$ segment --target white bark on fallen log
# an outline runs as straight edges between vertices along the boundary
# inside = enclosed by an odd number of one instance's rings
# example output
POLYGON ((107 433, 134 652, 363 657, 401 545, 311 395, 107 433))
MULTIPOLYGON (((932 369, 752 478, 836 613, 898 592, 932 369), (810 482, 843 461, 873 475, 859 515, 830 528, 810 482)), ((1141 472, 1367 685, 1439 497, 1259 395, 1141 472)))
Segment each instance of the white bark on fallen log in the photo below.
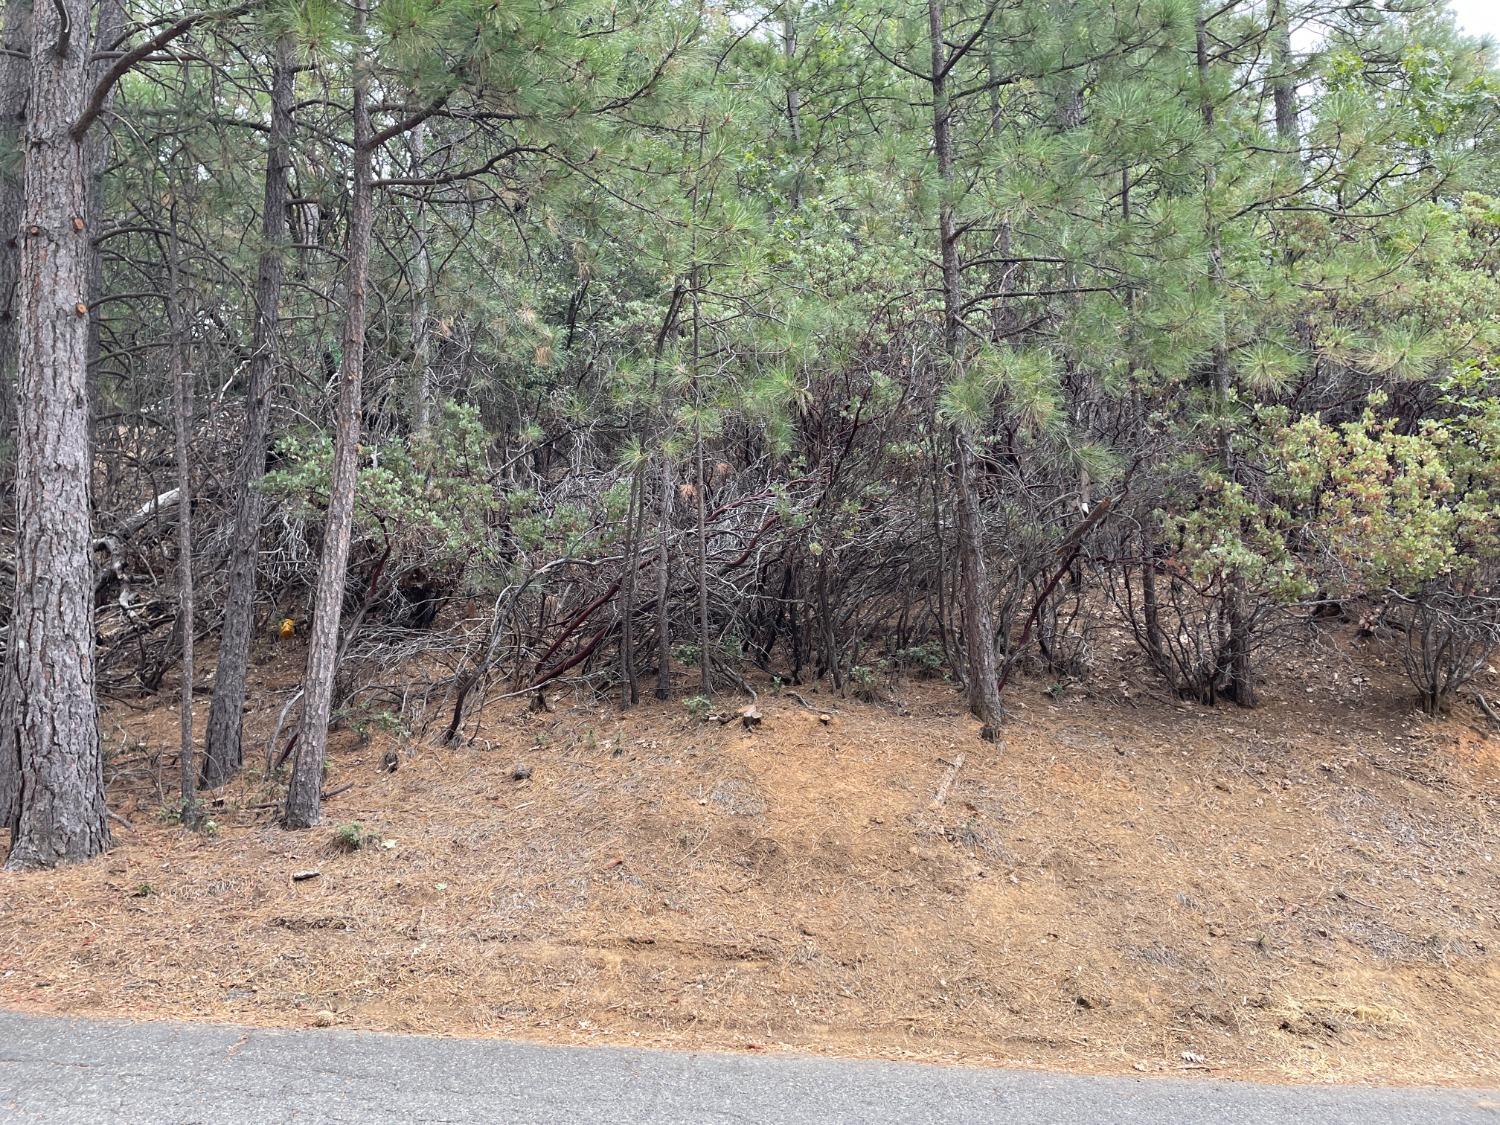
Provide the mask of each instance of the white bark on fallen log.
POLYGON ((158 516, 177 505, 180 495, 179 489, 174 488, 154 497, 120 522, 112 532, 95 538, 92 545, 95 552, 103 554, 104 558, 95 570, 95 588, 96 592, 112 578, 125 582, 124 555, 125 544, 148 527, 158 516))

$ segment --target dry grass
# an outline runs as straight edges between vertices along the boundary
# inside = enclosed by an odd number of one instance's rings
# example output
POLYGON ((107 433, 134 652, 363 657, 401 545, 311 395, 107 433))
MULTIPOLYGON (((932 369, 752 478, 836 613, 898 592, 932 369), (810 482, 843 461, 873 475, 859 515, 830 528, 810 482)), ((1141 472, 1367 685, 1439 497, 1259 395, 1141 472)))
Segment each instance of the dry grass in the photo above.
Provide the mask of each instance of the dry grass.
MULTIPOLYGON (((290 835, 268 824, 276 787, 253 775, 224 794, 214 836, 188 835, 156 818, 161 800, 141 769, 116 784, 115 806, 130 823, 107 858, 75 870, 0 877, 0 1004, 31 1009, 310 1025, 326 1010, 343 1026, 392 1030, 946 1059, 1108 1071, 1196 1072, 1265 1078, 1500 1083, 1499 744, 1463 717, 1432 724, 1410 711, 1401 678, 1363 651, 1355 664, 1327 654, 1290 671, 1256 713, 1190 707, 1145 690, 1125 659, 1116 690, 1016 688, 1007 744, 985 748, 948 687, 908 683, 879 705, 812 696, 835 713, 830 724, 787 698, 762 695, 760 730, 693 722, 678 703, 619 711, 579 701, 542 716, 498 704, 473 748, 406 747, 394 775, 377 769, 390 742, 336 741, 326 828, 290 835), (967 756, 942 809, 930 802, 957 751, 967 756), (367 846, 340 851, 336 830, 358 821, 367 846), (322 876, 294 884, 290 873, 312 867, 322 876)), ((171 745, 168 712, 113 712, 139 745, 171 745)), ((254 729, 273 723, 280 701, 268 699, 254 729)))

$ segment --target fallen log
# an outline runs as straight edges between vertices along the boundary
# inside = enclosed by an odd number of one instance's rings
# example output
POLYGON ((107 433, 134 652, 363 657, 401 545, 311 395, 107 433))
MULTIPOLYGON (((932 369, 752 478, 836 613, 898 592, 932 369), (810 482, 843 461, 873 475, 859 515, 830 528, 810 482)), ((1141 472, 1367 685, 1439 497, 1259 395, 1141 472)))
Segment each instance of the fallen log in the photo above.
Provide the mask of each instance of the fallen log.
POLYGON ((140 534, 159 516, 176 506, 180 497, 179 489, 173 488, 153 498, 119 522, 113 530, 94 538, 92 545, 96 554, 102 554, 103 560, 96 565, 94 583, 96 594, 112 579, 125 583, 129 581, 125 568, 125 545, 140 534))

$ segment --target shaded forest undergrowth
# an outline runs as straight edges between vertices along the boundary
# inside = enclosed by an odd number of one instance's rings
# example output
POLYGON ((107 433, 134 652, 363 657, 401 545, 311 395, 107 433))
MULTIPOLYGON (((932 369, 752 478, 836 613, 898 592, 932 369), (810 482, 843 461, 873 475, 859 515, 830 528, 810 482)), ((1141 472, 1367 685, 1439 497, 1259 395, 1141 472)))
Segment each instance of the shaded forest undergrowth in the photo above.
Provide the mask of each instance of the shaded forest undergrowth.
MULTIPOLYGON (((1011 688, 1012 719, 998 748, 978 742, 960 695, 940 681, 898 681, 866 703, 804 688, 800 698, 762 686, 757 728, 694 718, 676 701, 629 712, 559 694, 549 715, 505 699, 486 709, 476 738, 464 748, 414 747, 380 730, 334 736, 323 827, 294 834, 273 827, 281 784, 255 769, 216 796, 209 833, 186 834, 170 821, 174 711, 110 705, 106 717, 117 847, 79 868, 0 876, 0 1004, 23 1009, 730 1049, 786 1049, 1088 1070, 1323 1080, 1500 1084, 1500 742, 1466 701, 1442 721, 1417 714, 1397 657, 1372 644, 1338 638, 1284 667, 1255 712, 1178 703, 1123 656, 1085 686, 1032 680, 1011 688)), ((247 730, 263 745, 303 656, 294 642, 256 670, 247 730)))

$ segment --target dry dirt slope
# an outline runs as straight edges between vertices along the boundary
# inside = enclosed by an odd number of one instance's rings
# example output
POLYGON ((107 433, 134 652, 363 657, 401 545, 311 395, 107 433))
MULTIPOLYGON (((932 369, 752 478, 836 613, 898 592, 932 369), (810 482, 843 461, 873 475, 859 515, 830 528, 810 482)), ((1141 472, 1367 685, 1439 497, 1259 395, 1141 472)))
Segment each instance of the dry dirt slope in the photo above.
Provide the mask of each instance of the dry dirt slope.
MULTIPOLYGON (((1402 681, 1364 652, 1351 664, 1332 655, 1276 684, 1259 712, 1209 711, 1134 688, 1046 695, 1036 683, 1015 689, 1007 745, 985 748, 950 688, 904 683, 873 705, 809 694, 831 722, 784 696, 762 695, 760 730, 692 721, 678 704, 646 706, 624 718, 611 707, 562 700, 552 716, 496 705, 477 744, 463 749, 407 748, 396 774, 377 769, 389 742, 345 743, 332 764, 327 828, 293 836, 268 826, 273 787, 254 776, 228 794, 213 837, 188 836, 158 819, 160 799, 138 769, 116 783, 115 806, 129 822, 108 857, 75 871, 0 876, 0 1004, 22 1008, 474 1034, 991 1061, 1077 1069, 1500 1085, 1500 746, 1468 712, 1435 724, 1410 712, 1402 681), (353 854, 335 850, 335 828, 356 820, 375 838, 353 854), (966 758, 941 809, 931 802, 957 752, 966 758)), ((116 712, 116 737, 170 744, 166 713, 116 712)))

